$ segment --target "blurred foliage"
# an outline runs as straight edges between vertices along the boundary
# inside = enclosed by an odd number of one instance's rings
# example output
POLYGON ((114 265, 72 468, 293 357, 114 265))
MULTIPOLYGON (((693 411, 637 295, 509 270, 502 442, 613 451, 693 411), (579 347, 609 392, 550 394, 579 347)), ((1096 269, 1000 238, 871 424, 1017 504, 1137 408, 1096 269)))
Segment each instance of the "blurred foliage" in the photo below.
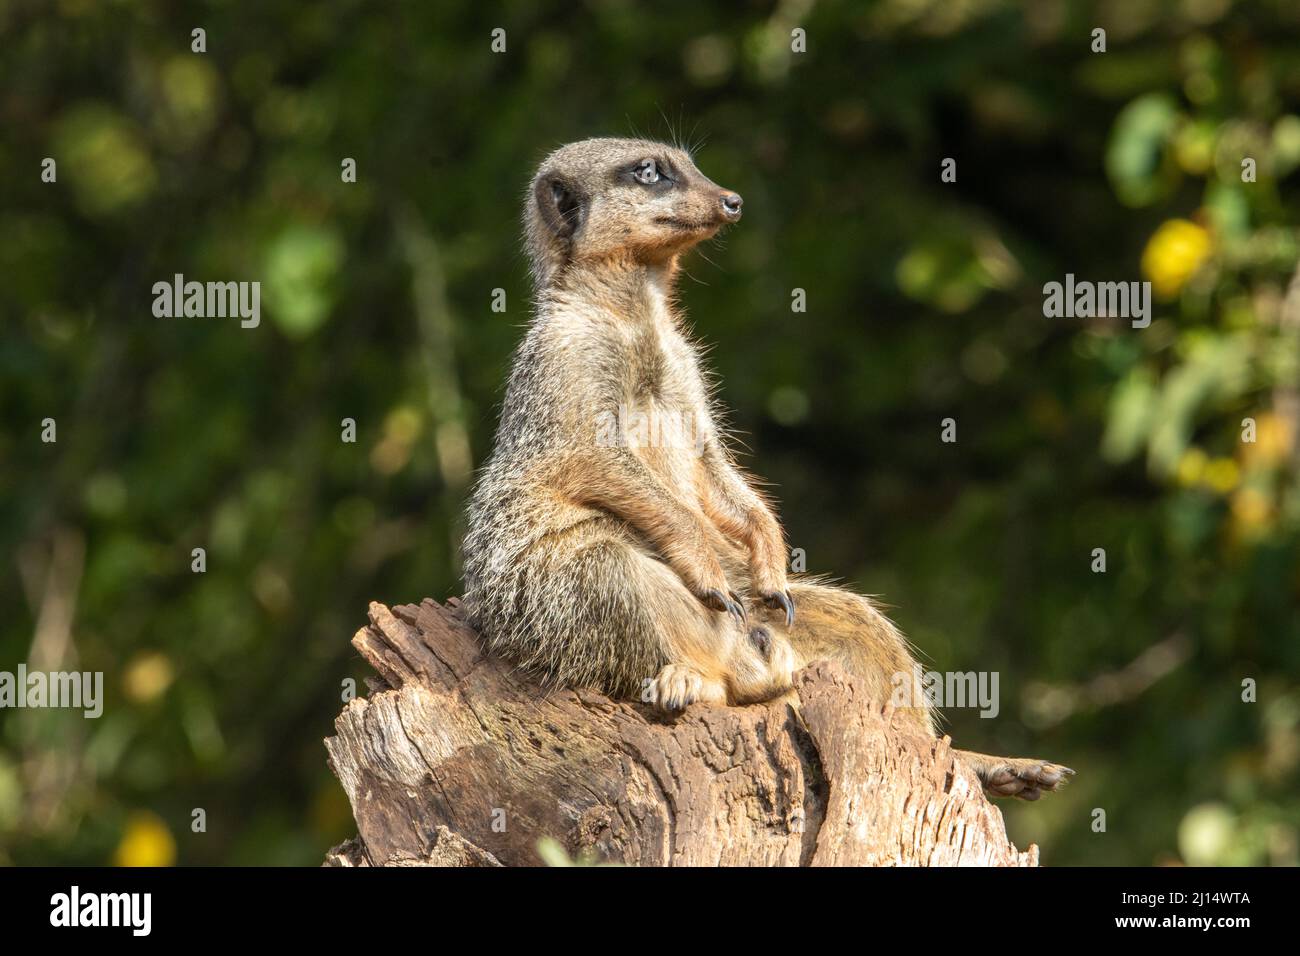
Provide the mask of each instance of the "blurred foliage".
POLYGON ((528 281, 518 242, 519 202, 535 162, 558 143, 597 134, 700 137, 700 167, 747 198, 745 222, 691 260, 682 295, 761 473, 775 484, 790 537, 810 566, 882 596, 935 668, 1001 671, 1002 713, 994 722, 950 710, 950 731, 967 748, 1054 757, 1080 771, 1065 794, 1005 811, 1016 842, 1039 841, 1048 864, 1297 863, 1300 826, 1300 291, 1286 292, 1297 260, 1296 168, 1300 161, 1300 9, 1286 0, 968 0, 748 0, 728 5, 592 0, 582 3, 197 3, 0 0, 0 276, 0 555, 0 665, 105 671, 104 716, 49 710, 0 711, 0 862, 313 864, 352 827, 321 747, 348 680, 366 676, 348 641, 371 599, 397 603, 457 593, 461 510, 474 465, 488 452, 508 358, 528 313, 528 281), (151 285, 179 273, 192 280, 261 280, 263 323, 153 317, 151 285), (1069 273, 1091 281, 1151 280, 1154 321, 1044 319, 1042 286, 1069 273), (955 446, 937 440, 946 416, 960 422, 955 446), (807 53, 790 54, 792 27, 807 30, 807 53), (942 158, 958 159, 957 182, 940 182, 942 158), (793 288, 806 289, 808 312, 789 311, 793 288), (207 548, 207 572, 189 570, 194 547, 207 548), (490 52, 494 27, 507 30, 507 53, 490 52), (57 420, 57 444, 39 440, 44 418, 57 420), (190 52, 193 28, 206 29, 207 53, 190 52), (43 158, 57 160, 57 183, 40 181, 43 158), (356 419, 357 443, 341 442, 342 419, 356 419), (506 290, 508 314, 490 311, 495 288, 506 290), (1258 703, 1242 703, 1244 679, 1258 682, 1258 703), (1107 29, 1107 52, 1091 52, 1095 27, 1107 29), (1093 548, 1107 550, 1106 573, 1091 571, 1093 548))

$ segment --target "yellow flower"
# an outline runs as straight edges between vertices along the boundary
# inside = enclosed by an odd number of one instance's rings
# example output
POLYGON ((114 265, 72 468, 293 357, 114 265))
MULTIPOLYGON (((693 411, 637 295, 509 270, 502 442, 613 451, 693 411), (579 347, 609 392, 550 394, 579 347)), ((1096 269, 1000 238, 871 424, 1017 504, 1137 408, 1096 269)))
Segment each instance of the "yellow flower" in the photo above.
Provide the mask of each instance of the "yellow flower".
POLYGON ((1204 480, 1214 491, 1222 495, 1228 493, 1237 485, 1239 478, 1239 469, 1234 459, 1221 457, 1211 461, 1205 469, 1204 480))
POLYGON ((125 671, 123 681, 125 694, 132 702, 144 704, 154 700, 166 691, 174 679, 174 670, 168 657, 160 652, 150 651, 139 654, 130 662, 125 671))
POLYGON ((1285 419, 1272 412, 1264 412, 1257 416, 1254 441, 1242 443, 1242 458, 1248 469, 1264 469, 1277 466, 1284 462, 1292 450, 1294 437, 1290 423, 1285 419))
POLYGON ((1268 529, 1272 522, 1272 504, 1266 495, 1253 487, 1245 486, 1238 489, 1231 498, 1231 513, 1237 533, 1245 538, 1254 538, 1268 529))
POLYGON ((1199 483, 1204 476, 1208 458, 1204 451, 1194 446, 1186 450, 1179 460, 1176 470, 1176 476, 1179 484, 1185 486, 1193 486, 1199 483))
POLYGON ((1187 281, 1208 258, 1212 247, 1211 237, 1206 229, 1189 220, 1173 219, 1163 223, 1150 238, 1142 255, 1141 265, 1143 273, 1151 282, 1156 295, 1165 299, 1173 298, 1179 293, 1187 281))
POLYGON ((114 865, 128 867, 169 866, 174 863, 176 854, 175 841, 165 823, 154 813, 147 811, 138 811, 131 814, 124 833, 114 855, 114 865))

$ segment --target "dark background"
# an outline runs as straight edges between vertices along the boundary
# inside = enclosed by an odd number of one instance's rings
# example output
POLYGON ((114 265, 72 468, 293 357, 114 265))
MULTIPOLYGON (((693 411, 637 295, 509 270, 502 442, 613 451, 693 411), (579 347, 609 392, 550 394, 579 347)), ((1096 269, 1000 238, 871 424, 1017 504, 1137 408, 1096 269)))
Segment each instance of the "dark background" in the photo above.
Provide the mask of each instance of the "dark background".
POLYGON ((790 539, 816 571, 882 597, 935 669, 1001 673, 1000 717, 950 709, 948 730, 969 749, 1052 757, 1080 771, 1069 790, 1033 805, 1002 804, 1015 842, 1040 842, 1047 864, 1296 863, 1300 855, 1300 466, 1300 301, 1284 304, 1297 256, 1296 199, 1300 153, 1300 9, 1292 2, 971 2, 503 3, 196 3, 0 2, 0 666, 105 671, 105 714, 96 721, 59 710, 0 710, 0 862, 314 864, 353 828, 322 748, 347 680, 366 675, 348 642, 372 599, 394 604, 458 593, 461 513, 474 468, 488 454, 507 363, 530 309, 518 227, 523 189, 541 156, 573 138, 636 134, 691 142, 705 174, 745 195, 744 223, 690 258, 681 298, 716 367, 754 469, 773 483, 790 539), (1042 286, 1069 273, 1091 280, 1154 282, 1153 324, 1044 318, 1042 286), (235 319, 155 319, 151 286, 180 272, 188 279, 262 282, 262 326, 245 331, 235 319), (957 419, 958 443, 938 441, 943 418, 957 419), (792 28, 807 30, 807 53, 790 53, 792 28), (207 573, 190 572, 192 548, 207 549, 207 573), (940 182, 942 158, 957 158, 957 182, 940 182), (342 158, 357 160, 358 182, 340 182, 342 158), (57 159, 57 183, 40 182, 43 158, 57 159), (57 420, 57 444, 41 443, 42 419, 57 420), (1257 160, 1258 182, 1240 182, 1245 156, 1257 160), (207 53, 190 52, 193 28, 206 29, 207 53), (357 442, 341 442, 341 419, 356 419, 357 442), (494 27, 507 30, 507 52, 490 52, 494 27), (494 288, 507 291, 508 313, 490 311, 494 288), (791 313, 793 288, 806 290, 807 313, 791 313), (193 809, 206 810, 207 832, 190 832, 193 809), (1107 30, 1107 52, 1091 52, 1095 27, 1107 30), (1092 572, 1093 548, 1106 549, 1106 573, 1092 572))

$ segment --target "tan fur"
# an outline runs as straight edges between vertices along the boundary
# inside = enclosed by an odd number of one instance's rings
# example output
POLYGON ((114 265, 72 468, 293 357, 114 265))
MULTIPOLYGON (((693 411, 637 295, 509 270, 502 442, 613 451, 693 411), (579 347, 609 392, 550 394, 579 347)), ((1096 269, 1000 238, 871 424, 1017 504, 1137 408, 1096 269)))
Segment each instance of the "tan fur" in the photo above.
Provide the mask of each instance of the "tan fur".
MULTIPOLYGON (((588 686, 678 709, 696 701, 742 703, 770 698, 789 689, 793 671, 816 658, 839 659, 880 701, 891 698, 895 675, 912 673, 915 662, 901 634, 868 598, 810 580, 787 580, 787 545, 771 505, 734 461, 715 422, 715 408, 697 347, 684 331, 672 298, 679 255, 739 217, 739 198, 706 179, 682 150, 645 140, 594 139, 563 146, 543 162, 525 197, 525 230, 536 286, 536 314, 514 359, 494 452, 476 483, 465 544, 467 608, 489 647, 554 686, 588 686), (787 603, 792 599, 795 619, 787 627, 787 603)), ((1023 796, 1054 787, 1065 771, 1047 763, 969 756, 984 779, 1023 796)), ((933 716, 927 704, 905 712, 920 733, 935 734, 933 716)))

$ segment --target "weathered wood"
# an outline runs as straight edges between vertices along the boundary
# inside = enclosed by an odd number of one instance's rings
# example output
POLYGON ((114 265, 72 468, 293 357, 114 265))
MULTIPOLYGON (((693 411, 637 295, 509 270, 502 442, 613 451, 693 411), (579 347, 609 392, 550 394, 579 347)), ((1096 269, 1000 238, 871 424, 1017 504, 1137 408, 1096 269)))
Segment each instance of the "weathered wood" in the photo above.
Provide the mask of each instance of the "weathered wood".
POLYGON ((352 642, 382 678, 370 681, 372 695, 350 701, 336 720, 337 736, 325 740, 332 768, 350 799, 359 836, 329 852, 328 865, 538 865, 538 841, 551 837, 573 858, 641 865, 1037 865, 1037 846, 1020 852, 1009 842, 1000 812, 986 801, 975 775, 951 754, 948 741, 923 738, 894 725, 892 712, 860 697, 851 677, 829 662, 817 662, 797 675, 798 709, 785 702, 739 707, 695 705, 674 719, 640 703, 616 702, 593 691, 545 691, 501 661, 485 657, 454 598, 445 607, 426 599, 420 606, 370 607, 370 625, 357 632, 352 642))

